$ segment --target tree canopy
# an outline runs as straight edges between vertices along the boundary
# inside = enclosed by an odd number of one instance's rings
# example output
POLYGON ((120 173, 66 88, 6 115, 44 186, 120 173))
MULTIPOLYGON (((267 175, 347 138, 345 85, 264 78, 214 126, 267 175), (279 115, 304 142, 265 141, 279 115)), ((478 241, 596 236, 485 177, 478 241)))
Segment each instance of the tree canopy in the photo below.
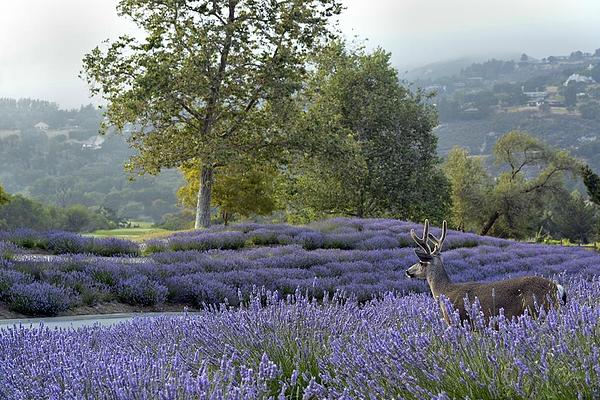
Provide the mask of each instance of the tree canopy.
POLYGON ((524 132, 512 131, 499 138, 493 150, 496 165, 501 171, 493 182, 484 170, 482 164, 469 156, 465 149, 456 149, 452 151, 444 167, 453 185, 453 218, 468 229, 477 230, 483 235, 493 232, 497 236, 518 238, 526 236, 536 229, 535 223, 540 220, 551 199, 551 195, 564 191, 564 173, 575 175, 581 171, 580 163, 565 151, 556 150, 538 139, 524 132))
POLYGON ((588 243, 595 238, 598 230, 598 224, 600 215, 597 206, 588 202, 577 190, 571 194, 567 193, 558 193, 559 199, 554 206, 550 208, 551 216, 551 230, 558 232, 560 237, 568 239, 572 242, 583 244, 588 243))
POLYGON ((432 131, 437 122, 435 112, 421 92, 413 93, 401 84, 390 60, 390 54, 379 48, 369 53, 362 49, 349 49, 344 42, 335 42, 320 54, 304 95, 306 113, 301 124, 307 141, 313 148, 294 160, 288 174, 292 183, 289 200, 292 211, 309 219, 324 215, 345 215, 363 217, 421 218, 427 216, 435 220, 442 218, 448 202, 448 184, 441 172, 436 169, 436 138, 432 131))
MULTIPOLYGON (((212 198, 212 205, 218 208, 224 223, 228 223, 233 216, 249 217, 253 215, 267 215, 273 212, 277 206, 276 196, 277 170, 274 166, 255 164, 235 164, 220 169, 214 187, 214 194, 212 198)), ((187 184, 179 189, 177 195, 180 201, 184 206, 194 208, 199 181, 198 176, 199 170, 195 165, 190 168, 182 168, 187 184)))
POLYGON ((342 10, 338 0, 245 0, 183 1, 121 0, 117 7, 118 13, 129 18, 146 33, 141 42, 124 35, 103 50, 97 47, 84 57, 84 74, 93 92, 101 94, 109 103, 105 113, 108 124, 121 130, 130 129, 130 144, 140 152, 131 158, 130 169, 140 172, 157 173, 162 169, 200 163, 201 168, 197 208, 196 227, 209 225, 212 184, 215 169, 235 163, 238 157, 270 158, 289 142, 288 130, 282 126, 295 112, 291 95, 299 89, 304 76, 306 59, 316 46, 331 34, 328 19, 342 10))
POLYGON ((481 157, 470 156, 466 149, 458 147, 454 147, 450 152, 444 165, 444 171, 448 177, 452 190, 452 214, 451 223, 457 229, 463 231, 475 231, 480 229, 484 222, 488 211, 486 205, 488 203, 493 185, 493 180, 486 170, 481 157))

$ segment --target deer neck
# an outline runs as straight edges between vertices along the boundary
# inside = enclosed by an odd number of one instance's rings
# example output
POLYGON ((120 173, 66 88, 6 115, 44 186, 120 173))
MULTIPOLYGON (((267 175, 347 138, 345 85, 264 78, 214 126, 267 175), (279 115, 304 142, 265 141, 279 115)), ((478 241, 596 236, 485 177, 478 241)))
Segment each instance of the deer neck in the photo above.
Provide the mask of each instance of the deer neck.
POLYGON ((441 258, 437 257, 432 260, 427 272, 426 278, 433 296, 436 300, 440 294, 444 294, 448 288, 452 284, 443 266, 441 258))

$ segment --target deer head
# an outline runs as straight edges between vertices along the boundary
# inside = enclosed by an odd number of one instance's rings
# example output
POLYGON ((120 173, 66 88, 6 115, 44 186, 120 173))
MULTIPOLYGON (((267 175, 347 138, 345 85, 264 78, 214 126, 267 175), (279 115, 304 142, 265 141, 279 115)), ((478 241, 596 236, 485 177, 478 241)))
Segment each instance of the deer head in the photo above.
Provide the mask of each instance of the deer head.
POLYGON ((419 260, 419 262, 413 265, 406 271, 406 275, 410 278, 427 279, 428 273, 434 270, 443 269, 441 254, 442 246, 447 234, 447 222, 443 220, 441 236, 437 238, 429 232, 429 222, 426 218, 422 237, 418 237, 412 228, 410 232, 411 236, 419 247, 414 250, 419 260), (430 247, 430 242, 434 246, 430 247))

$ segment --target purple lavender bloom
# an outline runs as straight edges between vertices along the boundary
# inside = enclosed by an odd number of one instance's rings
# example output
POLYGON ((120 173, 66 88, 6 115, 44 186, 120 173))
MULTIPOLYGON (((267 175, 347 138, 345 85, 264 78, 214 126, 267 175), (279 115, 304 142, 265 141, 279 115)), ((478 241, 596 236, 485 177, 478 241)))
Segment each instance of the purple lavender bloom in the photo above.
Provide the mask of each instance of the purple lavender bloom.
POLYGON ((313 250, 317 249, 322 248, 324 242, 324 238, 322 234, 318 232, 305 232, 300 234, 296 237, 294 241, 302 246, 305 250, 313 250))
POLYGON ((164 303, 167 297, 168 289, 163 285, 151 280, 147 277, 143 275, 136 275, 119 283, 116 288, 117 295, 119 300, 125 303, 133 305, 150 306, 164 303))
MULTIPOLYGON (((298 291, 288 296, 262 290, 255 291, 240 308, 222 308, 176 317, 141 318, 111 327, 94 326, 76 329, 51 330, 45 327, 29 328, 22 326, 0 330, 0 394, 6 398, 137 398, 144 399, 165 398, 179 400, 191 398, 246 399, 289 398, 294 399, 465 398, 598 398, 600 383, 599 349, 597 343, 597 328, 600 323, 600 279, 568 278, 565 282, 572 294, 571 301, 562 310, 551 310, 542 318, 534 319, 528 316, 509 321, 499 315, 487 324, 479 318, 476 331, 456 317, 448 327, 441 317, 438 304, 428 295, 397 296, 390 294, 362 305, 340 293, 315 303, 298 291)), ((470 313, 476 321, 481 310, 476 302, 467 305, 470 313)))
POLYGON ((0 241, 0 260, 4 260, 11 259, 15 254, 19 253, 19 247, 12 243, 7 241, 0 241))
POLYGON ((42 282, 34 282, 32 283, 19 283, 13 284, 8 293, 8 305, 10 309, 28 315, 51 316, 68 309, 78 302, 78 298, 71 290, 42 282))
POLYGON ((25 274, 15 270, 9 269, 0 268, 0 300, 5 300, 9 298, 9 292, 13 285, 18 284, 23 284, 32 283, 34 279, 31 275, 25 274))

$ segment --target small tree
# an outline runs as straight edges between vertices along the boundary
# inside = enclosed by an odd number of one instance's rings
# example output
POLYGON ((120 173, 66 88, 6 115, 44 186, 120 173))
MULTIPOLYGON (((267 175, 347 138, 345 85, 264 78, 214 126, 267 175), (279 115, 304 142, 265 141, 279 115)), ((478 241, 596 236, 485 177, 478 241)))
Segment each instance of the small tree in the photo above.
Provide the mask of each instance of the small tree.
POLYGON ((466 149, 458 147, 454 147, 450 152, 444 165, 443 169, 449 179, 452 189, 452 223, 456 229, 463 231, 468 230, 477 230, 482 226, 485 219, 493 183, 492 179, 485 169, 482 158, 470 156, 466 149))
POLYGON ((4 190, 1 185, 0 188, 0 205, 8 203, 10 201, 10 197, 8 193, 4 191, 4 190))
MULTIPOLYGON (((250 164, 231 165, 220 170, 218 178, 213 188, 214 192, 211 203, 218 208, 225 225, 236 215, 246 217, 253 215, 269 215, 277 208, 276 195, 277 170, 273 166, 250 164)), ((182 168, 187 184, 178 190, 177 195, 180 201, 184 206, 191 207, 195 205, 196 195, 198 188, 198 169, 195 165, 188 168, 182 168)))
POLYGON ((571 107, 575 106, 577 103, 577 94, 579 87, 579 86, 576 81, 571 81, 564 90, 565 104, 566 106, 571 107))
POLYGON ((596 63, 590 72, 591 77, 597 82, 600 83, 600 63, 596 63))
POLYGON ((503 235, 519 236, 523 234, 532 213, 539 212, 543 207, 546 194, 563 188, 563 172, 570 172, 574 174, 580 171, 580 164, 566 152, 553 149, 538 139, 520 131, 512 131, 500 138, 494 147, 495 164, 505 166, 505 170, 498 177, 490 198, 491 210, 480 233, 485 236, 494 226, 498 220, 502 220, 501 229, 503 235))
POLYGON ((583 244, 589 243, 594 238, 599 220, 598 207, 591 203, 587 202, 579 192, 575 191, 564 199, 554 209, 552 220, 555 226, 557 236, 563 237, 568 239, 572 242, 583 244))
POLYGON ((595 101, 591 101, 586 103, 582 104, 578 107, 581 114, 582 118, 591 120, 600 119, 600 103, 595 101))
POLYGON ((161 169, 199 163, 196 223, 196 228, 210 226, 210 207, 215 169, 237 163, 238 157, 272 157, 289 143, 288 130, 283 127, 297 112, 290 98, 299 88, 304 77, 306 57, 330 34, 328 19, 341 11, 341 4, 336 0, 217 0, 210 1, 184 0, 178 1, 120 0, 117 7, 118 13, 131 19, 147 35, 141 43, 126 35, 111 43, 105 51, 95 47, 83 60, 84 74, 94 94, 100 94, 109 102, 105 115, 107 123, 120 130, 131 129, 130 144, 140 152, 132 158, 129 167, 137 172, 158 173, 161 169))

